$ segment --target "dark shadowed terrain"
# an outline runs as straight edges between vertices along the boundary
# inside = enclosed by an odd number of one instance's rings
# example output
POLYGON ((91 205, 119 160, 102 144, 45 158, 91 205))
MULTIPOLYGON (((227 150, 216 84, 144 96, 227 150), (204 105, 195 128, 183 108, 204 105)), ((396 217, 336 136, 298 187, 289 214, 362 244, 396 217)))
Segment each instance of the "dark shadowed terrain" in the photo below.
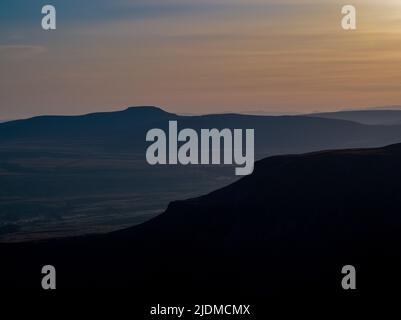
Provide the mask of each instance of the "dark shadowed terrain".
POLYGON ((144 224, 110 234, 21 244, 0 244, 3 268, 1 283, 5 286, 40 287, 40 269, 43 264, 54 264, 58 269, 58 287, 130 287, 145 298, 148 294, 152 298, 165 295, 187 298, 191 295, 203 295, 225 297, 295 295, 317 295, 322 296, 344 295, 341 285, 341 267, 350 264, 357 268, 357 292, 352 294, 363 296, 368 294, 385 296, 400 286, 401 254, 401 144, 382 148, 327 151, 297 155, 277 156, 264 159, 257 163, 254 173, 226 187, 200 197, 171 203, 164 213, 144 224))
POLYGON ((167 130, 168 120, 178 120, 179 129, 186 128, 233 128, 255 128, 256 155, 258 159, 271 155, 307 152, 328 149, 381 146, 401 141, 401 126, 365 125, 349 121, 298 116, 254 116, 231 114, 196 116, 179 116, 154 107, 136 107, 117 112, 89 114, 82 116, 44 116, 0 124, 0 241, 18 241, 114 231, 144 222, 164 211, 169 202, 198 196, 227 185, 237 180, 232 166, 151 166, 146 163, 145 152, 148 145, 145 141, 146 132, 154 127, 167 130))

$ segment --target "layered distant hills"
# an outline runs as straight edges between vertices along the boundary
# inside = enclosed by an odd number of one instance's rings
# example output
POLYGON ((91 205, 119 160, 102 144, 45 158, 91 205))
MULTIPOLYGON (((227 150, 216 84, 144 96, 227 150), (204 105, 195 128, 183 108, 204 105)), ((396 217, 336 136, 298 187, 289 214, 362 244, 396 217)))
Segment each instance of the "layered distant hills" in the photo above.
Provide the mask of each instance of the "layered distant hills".
POLYGON ((146 131, 152 128, 158 128, 167 129, 169 120, 177 120, 180 128, 254 128, 256 132, 256 150, 261 158, 267 154, 302 152, 327 148, 378 146, 398 142, 401 136, 401 124, 390 126, 381 124, 398 123, 401 119, 401 111, 356 111, 314 114, 306 116, 260 116, 233 114, 219 114, 199 116, 181 116, 166 112, 156 107, 132 107, 122 111, 90 114, 81 116, 42 116, 29 119, 6 122, 0 125, 0 140, 1 146, 12 147, 27 144, 31 147, 53 147, 58 146, 83 147, 88 150, 126 151, 143 153, 146 131), (375 125, 366 126, 356 122, 368 122, 375 125))
POLYGON ((335 119, 351 121, 358 122, 363 124, 374 125, 401 125, 401 110, 372 109, 373 110, 340 111, 336 112, 318 113, 311 114, 306 116, 317 117, 331 119, 335 119))
POLYGON ((351 121, 310 116, 256 116, 233 114, 222 114, 199 116, 180 116, 155 107, 133 107, 122 111, 90 114, 81 116, 43 116, 30 119, 13 121, 0 124, 0 241, 17 241, 113 231, 144 222, 162 212, 171 201, 184 199, 204 194, 234 182, 237 178, 229 166, 149 166, 145 159, 146 144, 145 137, 148 130, 154 128, 167 129, 169 120, 177 120, 179 128, 219 128, 255 128, 255 151, 258 159, 273 155, 292 154, 329 149, 383 146, 401 141, 401 125, 367 125, 351 121))
POLYGON ((0 245, 3 269, 1 283, 5 286, 28 286, 39 287, 39 270, 44 261, 58 266, 59 287, 130 287, 145 297, 147 293, 152 297, 165 294, 187 297, 189 292, 201 295, 224 297, 294 295, 295 299, 307 295, 328 296, 345 294, 341 287, 341 267, 350 264, 357 268, 357 296, 381 294, 388 295, 400 285, 401 252, 401 144, 383 148, 328 151, 296 155, 270 157, 257 162, 254 173, 226 187, 200 197, 171 203, 164 213, 144 224, 110 234, 33 243, 0 245))

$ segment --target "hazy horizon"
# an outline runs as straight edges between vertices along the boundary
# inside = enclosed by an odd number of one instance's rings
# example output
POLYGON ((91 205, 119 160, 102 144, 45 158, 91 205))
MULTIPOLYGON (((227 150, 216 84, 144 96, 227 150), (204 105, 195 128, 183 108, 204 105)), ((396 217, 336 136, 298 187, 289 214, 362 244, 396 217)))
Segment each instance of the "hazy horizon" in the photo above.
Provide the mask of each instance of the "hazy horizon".
POLYGON ((67 115, 119 110, 128 105, 156 105, 168 111, 183 114, 199 114, 232 112, 241 113, 257 112, 276 114, 298 114, 401 104, 401 74, 398 68, 401 64, 401 2, 393 0, 352 1, 357 9, 357 31, 344 31, 340 27, 342 0, 249 0, 206 0, 195 3, 189 0, 161 0, 71 1, 54 0, 50 3, 57 8, 57 31, 43 31, 40 26, 43 1, 3 0, 0 4, 0 119, 17 119, 46 114, 67 115))
POLYGON ((115 108, 108 110, 97 111, 76 113, 63 113, 35 114, 23 117, 17 118, 0 118, 0 124, 11 121, 28 119, 36 117, 45 116, 81 116, 83 115, 101 112, 110 112, 123 111, 128 108, 153 107, 159 108, 166 112, 173 113, 182 116, 195 116, 217 114, 231 114, 229 113, 238 114, 250 115, 273 116, 281 116, 290 115, 299 116, 312 114, 325 113, 350 112, 355 111, 401 111, 401 106, 385 106, 377 107, 355 108, 357 109, 349 108, 342 108, 334 110, 327 110, 322 112, 318 110, 310 112, 301 113, 293 112, 272 112, 260 110, 236 111, 232 111, 228 110, 221 112, 218 111, 214 112, 201 112, 197 113, 195 112, 191 113, 187 112, 177 112, 163 106, 157 106, 145 105, 143 106, 123 106, 119 108, 115 108))

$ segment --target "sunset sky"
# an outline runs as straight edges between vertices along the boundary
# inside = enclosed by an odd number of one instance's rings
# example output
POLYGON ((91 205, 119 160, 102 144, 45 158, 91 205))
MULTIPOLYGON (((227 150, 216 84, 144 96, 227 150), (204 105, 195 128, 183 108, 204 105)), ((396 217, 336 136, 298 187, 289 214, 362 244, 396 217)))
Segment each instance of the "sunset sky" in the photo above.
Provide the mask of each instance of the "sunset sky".
POLYGON ((401 0, 355 0, 351 1, 323 0, 118 0, 112 1, 66 0, 0 0, 0 120, 44 114, 78 114, 99 111, 113 111, 132 105, 158 105, 170 111, 184 113, 245 112, 262 111, 276 113, 296 113, 354 108, 401 105, 401 0), (341 27, 341 6, 351 3, 357 7, 358 23, 356 31, 344 31, 341 27), (57 10, 57 31, 45 31, 41 29, 41 9, 44 4, 53 4, 57 10))

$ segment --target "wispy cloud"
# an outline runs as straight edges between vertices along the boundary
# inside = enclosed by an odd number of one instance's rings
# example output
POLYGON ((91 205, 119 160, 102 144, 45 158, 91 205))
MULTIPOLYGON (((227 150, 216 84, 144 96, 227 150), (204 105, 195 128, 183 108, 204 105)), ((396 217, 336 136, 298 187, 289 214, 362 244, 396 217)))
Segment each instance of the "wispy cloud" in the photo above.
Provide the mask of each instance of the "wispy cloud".
POLYGON ((96 0, 51 0, 57 9, 57 31, 44 32, 40 26, 42 0, 0 0, 0 98, 2 102, 0 116, 13 117, 45 113, 81 113, 136 104, 151 104, 168 106, 181 113, 204 113, 212 111, 259 110, 274 112, 303 112, 332 109, 345 104, 355 107, 368 105, 399 104, 401 100, 401 19, 400 0, 352 0, 358 11, 358 31, 346 32, 340 28, 342 0, 96 0))
POLYGON ((38 45, 22 44, 0 44, 0 57, 2 58, 19 59, 24 59, 32 57, 43 53, 47 51, 47 48, 43 46, 38 45))

